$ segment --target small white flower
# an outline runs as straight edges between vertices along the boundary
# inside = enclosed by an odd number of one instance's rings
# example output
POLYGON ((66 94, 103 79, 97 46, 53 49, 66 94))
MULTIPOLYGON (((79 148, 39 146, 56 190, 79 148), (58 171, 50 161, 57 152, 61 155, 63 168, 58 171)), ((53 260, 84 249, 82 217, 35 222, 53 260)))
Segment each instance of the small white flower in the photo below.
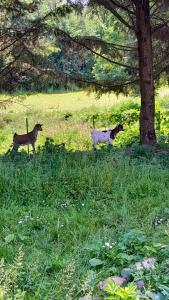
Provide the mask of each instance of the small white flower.
POLYGON ((29 218, 31 216, 27 215, 26 214, 25 218, 29 218))
POLYGON ((105 242, 105 246, 110 249, 112 249, 112 244, 111 246, 109 242, 105 242))
POLYGON ((29 221, 29 220, 33 220, 33 218, 27 215, 26 216, 22 216, 24 217, 17 222, 20 224, 25 223, 29 221))
POLYGON ((110 247, 110 246, 109 242, 105 242, 105 246, 110 247))
POLYGON ((83 206, 86 204, 82 203, 82 207, 83 206))

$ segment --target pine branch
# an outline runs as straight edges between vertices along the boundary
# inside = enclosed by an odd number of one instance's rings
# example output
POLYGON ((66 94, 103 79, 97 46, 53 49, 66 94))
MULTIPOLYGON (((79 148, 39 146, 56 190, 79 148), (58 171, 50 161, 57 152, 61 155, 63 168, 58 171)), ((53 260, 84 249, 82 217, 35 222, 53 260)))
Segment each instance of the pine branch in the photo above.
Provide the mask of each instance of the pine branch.
POLYGON ((28 36, 33 32, 38 29, 41 30, 41 28, 43 24, 43 23, 46 19, 52 15, 53 15, 53 12, 50 12, 48 13, 44 16, 38 19, 34 22, 33 22, 32 26, 29 27, 24 30, 24 32, 20 32, 20 34, 18 38, 17 38, 9 44, 0 49, 0 52, 6 51, 5 50, 13 45, 17 42, 21 40, 22 40, 23 37, 27 37, 28 36))
POLYGON ((155 0, 151 7, 150 6, 150 11, 152 11, 152 12, 151 15, 152 16, 157 12, 161 5, 158 6, 157 3, 158 5, 158 0, 155 0), (153 10, 154 6, 155 8, 153 12, 152 10, 153 10))
POLYGON ((11 65, 12 67, 13 65, 20 57, 22 53, 22 49, 19 54, 16 56, 15 57, 15 58, 4 67, 1 69, 0 70, 0 77, 4 76, 4 72, 10 69, 11 65))
POLYGON ((56 70, 54 70, 50 68, 43 68, 37 67, 40 72, 50 76, 53 77, 59 78, 61 77, 65 77, 65 81, 71 81, 77 83, 83 83, 88 85, 86 86, 92 86, 100 88, 107 88, 107 90, 109 90, 122 89, 122 88, 133 84, 137 84, 139 81, 138 77, 134 80, 130 80, 119 83, 116 83, 112 84, 112 80, 99 81, 89 80, 82 78, 78 76, 72 76, 68 74, 66 74, 58 69, 56 70))
POLYGON ((114 4, 109 0, 99 0, 95 1, 95 2, 103 6, 111 12, 118 20, 128 28, 131 30, 134 30, 135 32, 135 28, 126 21, 117 11, 114 7, 114 4))
POLYGON ((169 28, 169 19, 168 18, 166 19, 161 18, 157 17, 153 17, 152 19, 154 19, 154 20, 162 22, 163 23, 161 23, 152 29, 152 33, 153 33, 159 30, 159 29, 163 29, 161 28, 165 27, 169 28))
POLYGON ((107 42, 101 39, 94 36, 83 36, 81 37, 77 37, 75 38, 79 41, 81 41, 85 43, 89 43, 95 45, 96 47, 99 46, 104 49, 106 46, 107 48, 105 49, 111 50, 111 49, 123 51, 129 51, 127 52, 133 51, 137 51, 137 48, 135 47, 130 47, 132 46, 118 44, 107 42))
POLYGON ((112 84, 112 81, 110 81, 110 83, 107 79, 107 81, 94 81, 88 80, 78 77, 73 77, 73 76, 69 78, 71 80, 77 82, 77 81, 87 83, 87 84, 101 87, 109 88, 113 90, 114 89, 118 88, 122 88, 122 87, 135 84, 139 82, 139 79, 132 80, 130 81, 126 81, 116 84, 112 84), (107 83, 109 82, 109 84, 107 83))
POLYGON ((115 0, 111 0, 112 4, 113 4, 123 10, 130 14, 134 15, 134 12, 131 10, 126 6, 122 4, 115 0))
POLYGON ((81 41, 76 38, 74 38, 71 36, 66 32, 58 28, 56 29, 55 30, 55 34, 57 35, 58 33, 61 34, 61 35, 66 37, 71 41, 85 48, 91 52, 99 57, 100 57, 105 60, 112 64, 113 64, 126 68, 131 69, 138 70, 138 67, 135 67, 125 64, 115 61, 112 60, 105 56, 100 53, 97 52, 87 45, 81 41))
POLYGON ((0 52, 2 52, 14 45, 17 41, 18 40, 15 40, 13 41, 9 44, 5 46, 2 48, 0 48, 0 52))
POLYGON ((161 57, 160 61, 157 62, 153 67, 155 68, 162 64, 164 62, 169 58, 169 45, 166 50, 164 55, 161 57))
POLYGON ((169 71, 169 64, 167 64, 167 65, 161 68, 158 72, 154 74, 154 80, 159 78, 162 73, 166 71, 169 71))
POLYGON ((26 98, 26 95, 22 96, 24 95, 19 95, 21 96, 16 96, 8 98, 9 99, 4 99, 0 100, 0 108, 1 110, 5 110, 8 106, 15 103, 16 104, 22 105, 23 106, 27 108, 28 108, 28 106, 22 103, 26 98))

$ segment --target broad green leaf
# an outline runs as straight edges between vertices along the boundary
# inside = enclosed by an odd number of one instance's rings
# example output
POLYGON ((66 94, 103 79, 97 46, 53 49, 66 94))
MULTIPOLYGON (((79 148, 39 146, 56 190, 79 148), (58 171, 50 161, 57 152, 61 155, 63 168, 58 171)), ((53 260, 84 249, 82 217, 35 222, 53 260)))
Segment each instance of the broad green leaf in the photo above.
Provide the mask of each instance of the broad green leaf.
POLYGON ((89 262, 92 267, 96 267, 102 265, 103 265, 104 262, 102 260, 95 258, 93 258, 89 260, 89 262))
POLYGON ((10 234, 5 237, 5 242, 8 243, 12 242, 14 240, 15 236, 14 234, 10 234))
POLYGON ((150 299, 155 300, 167 300, 167 298, 161 293, 156 293, 148 291, 146 294, 146 297, 147 295, 150 299))
POLYGON ((28 237, 20 234, 18 234, 19 239, 22 241, 26 240, 27 238, 28 237))
POLYGON ((167 300, 169 297, 169 287, 168 287, 165 285, 160 285, 158 286, 159 288, 162 292, 162 293, 168 297, 167 300))

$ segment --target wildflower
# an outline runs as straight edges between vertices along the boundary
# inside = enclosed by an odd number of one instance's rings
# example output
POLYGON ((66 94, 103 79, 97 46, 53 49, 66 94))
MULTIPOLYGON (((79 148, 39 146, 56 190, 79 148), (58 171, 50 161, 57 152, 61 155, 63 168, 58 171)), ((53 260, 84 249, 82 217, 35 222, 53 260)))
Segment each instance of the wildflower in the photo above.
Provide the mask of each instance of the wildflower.
POLYGON ((25 216, 17 222, 20 224, 25 223, 25 222, 33 220, 33 218, 27 215, 25 216))
POLYGON ((112 249, 112 244, 111 246, 109 242, 105 242, 105 246, 110 249, 112 249))
POLYGON ((155 265, 156 261, 154 258, 148 258, 143 260, 143 264, 144 268, 149 269, 155 269, 155 265))
POLYGON ((148 270, 152 270, 155 269, 155 265, 156 261, 154 258, 146 258, 141 262, 136 262, 135 265, 136 269, 139 271, 143 270, 144 268, 148 270))

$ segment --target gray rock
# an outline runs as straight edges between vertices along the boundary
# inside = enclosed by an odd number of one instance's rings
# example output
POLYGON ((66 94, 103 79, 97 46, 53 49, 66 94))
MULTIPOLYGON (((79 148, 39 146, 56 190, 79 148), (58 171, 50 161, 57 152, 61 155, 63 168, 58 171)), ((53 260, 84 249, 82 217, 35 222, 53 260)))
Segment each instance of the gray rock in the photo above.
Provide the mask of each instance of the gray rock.
POLYGON ((137 289, 142 290, 144 287, 144 281, 140 279, 140 280, 135 281, 135 282, 137 289))
POLYGON ((126 279, 124 277, 118 276, 113 276, 112 279, 117 285, 122 286, 126 285, 127 283, 126 279))
POLYGON ((155 300, 165 300, 165 296, 161 293, 157 292, 159 293, 155 293, 150 291, 146 291, 146 297, 147 295, 150 299, 155 300))
POLYGON ((131 273, 131 269, 129 268, 124 268, 121 272, 121 276, 126 279, 127 282, 131 281, 133 277, 131 273))

